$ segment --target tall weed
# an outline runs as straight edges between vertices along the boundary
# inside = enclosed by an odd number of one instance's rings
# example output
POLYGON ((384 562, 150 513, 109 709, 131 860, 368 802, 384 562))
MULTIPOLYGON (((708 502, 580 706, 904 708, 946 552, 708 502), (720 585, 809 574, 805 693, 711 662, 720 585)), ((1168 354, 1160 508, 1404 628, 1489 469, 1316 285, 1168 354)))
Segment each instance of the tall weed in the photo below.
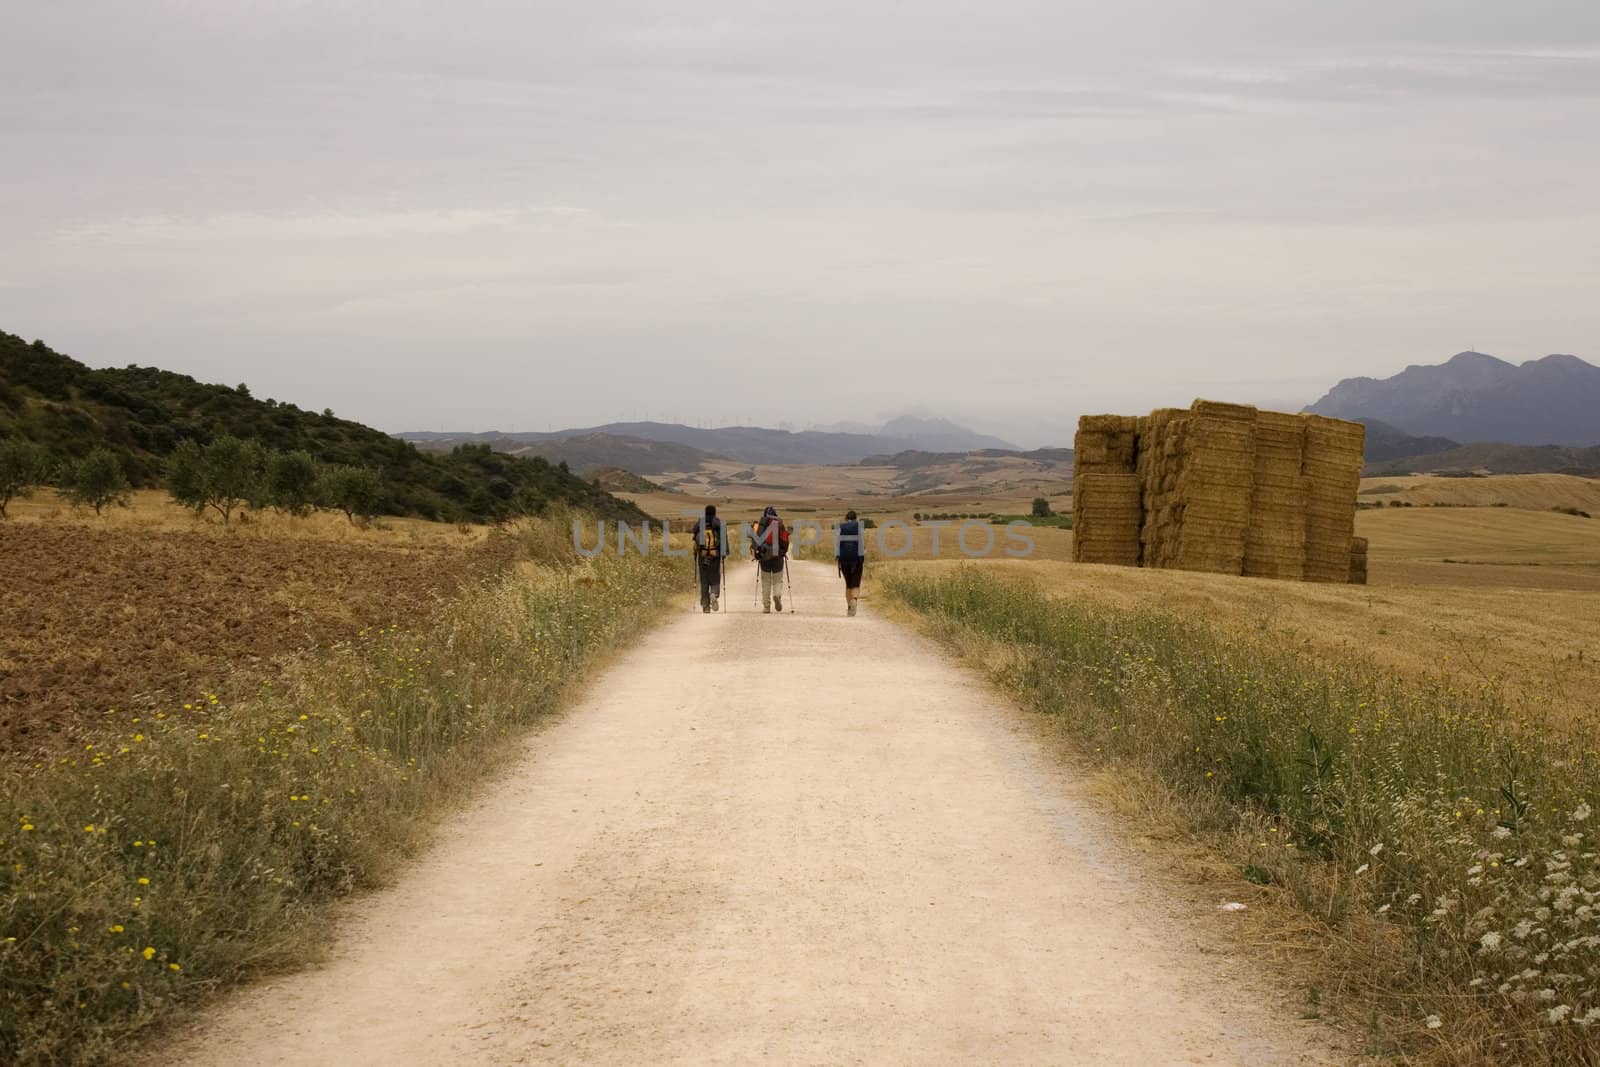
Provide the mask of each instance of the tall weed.
POLYGON ((1588 1062, 1600 1045, 1600 861, 1591 805, 1600 803, 1600 765, 1592 735, 1517 716, 1491 687, 1406 682, 1362 661, 1327 662, 1299 651, 1225 636, 1200 621, 1163 613, 1107 611, 1048 597, 1027 584, 995 578, 968 566, 947 577, 890 574, 888 591, 957 642, 978 639, 996 676, 1039 709, 1055 714, 1086 756, 1149 771, 1202 811, 1232 812, 1231 837, 1251 842, 1240 871, 1253 881, 1278 883, 1332 930, 1363 941, 1354 949, 1376 973, 1357 976, 1388 1035, 1410 1054, 1460 1062, 1588 1062))
POLYGON ((365 632, 250 700, 229 707, 211 693, 153 714, 106 713, 101 739, 51 765, 0 772, 0 1063, 75 1063, 117 1060, 140 1028, 215 989, 253 974, 297 965, 314 955, 331 899, 377 883, 416 840, 421 819, 515 748, 510 739, 553 707, 586 668, 655 619, 683 577, 661 558, 601 558, 578 566, 549 535, 531 531, 527 548, 560 564, 530 581, 525 571, 483 578, 460 602, 415 629, 401 621, 365 632))

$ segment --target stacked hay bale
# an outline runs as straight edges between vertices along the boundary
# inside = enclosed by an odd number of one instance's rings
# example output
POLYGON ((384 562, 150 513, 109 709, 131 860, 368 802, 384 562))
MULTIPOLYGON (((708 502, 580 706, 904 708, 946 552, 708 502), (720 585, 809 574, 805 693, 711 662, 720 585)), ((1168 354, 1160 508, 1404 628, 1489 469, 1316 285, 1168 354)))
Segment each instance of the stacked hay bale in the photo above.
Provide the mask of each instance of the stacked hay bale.
POLYGON ((1160 409, 1145 417, 1087 416, 1079 421, 1074 488, 1074 559, 1081 561, 1330 582, 1366 581, 1366 543, 1354 537, 1355 506, 1363 458, 1364 426, 1324 417, 1263 412, 1248 406, 1198 401, 1189 409, 1160 409))
POLYGON ((1308 497, 1305 515, 1305 581, 1348 582, 1350 578, 1355 509, 1363 461, 1365 428, 1362 424, 1315 415, 1303 416, 1306 429, 1303 471, 1308 480, 1308 497))
POLYGON ((1308 481, 1302 473, 1306 432, 1304 421, 1297 415, 1259 410, 1255 422, 1255 452, 1249 523, 1242 571, 1243 575, 1302 581, 1304 574, 1306 534, 1306 511, 1309 494, 1308 481))
POLYGON ((1075 561, 1138 566, 1140 562, 1139 530, 1143 514, 1137 460, 1139 418, 1135 416, 1082 416, 1075 443, 1073 497, 1074 519, 1073 557, 1075 561))
POLYGON ((1186 420, 1177 493, 1183 504, 1174 566, 1180 569, 1232 574, 1243 574, 1255 463, 1255 434, 1256 408, 1201 400, 1194 403, 1186 420))
POLYGON ((1139 421, 1140 434, 1137 453, 1138 472, 1142 485, 1144 512, 1140 535, 1142 560, 1146 567, 1174 567, 1177 558, 1184 507, 1180 486, 1189 413, 1182 409, 1158 409, 1139 421))
POLYGON ((1367 538, 1359 537, 1353 537, 1351 546, 1350 567, 1348 582, 1352 584, 1367 584, 1367 562, 1369 542, 1367 538))

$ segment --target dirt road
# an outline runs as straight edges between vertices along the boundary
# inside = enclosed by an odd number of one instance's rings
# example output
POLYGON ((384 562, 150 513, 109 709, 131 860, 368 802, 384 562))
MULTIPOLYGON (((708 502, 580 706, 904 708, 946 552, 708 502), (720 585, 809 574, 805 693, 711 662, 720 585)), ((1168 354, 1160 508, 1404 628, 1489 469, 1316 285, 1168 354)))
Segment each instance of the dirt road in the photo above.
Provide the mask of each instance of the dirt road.
POLYGON ((752 615, 749 578, 740 568, 728 614, 679 616, 614 665, 567 718, 530 741, 526 760, 441 829, 439 842, 397 887, 357 904, 327 967, 258 986, 226 1001, 167 1058, 190 1064, 895 1063, 1269 1064, 1315 1062, 1314 1039, 1229 986, 1226 961, 1194 951, 1162 905, 1147 899, 1100 819, 1083 809, 1020 715, 922 639, 864 610, 849 620, 830 569, 796 565, 797 615, 752 615))

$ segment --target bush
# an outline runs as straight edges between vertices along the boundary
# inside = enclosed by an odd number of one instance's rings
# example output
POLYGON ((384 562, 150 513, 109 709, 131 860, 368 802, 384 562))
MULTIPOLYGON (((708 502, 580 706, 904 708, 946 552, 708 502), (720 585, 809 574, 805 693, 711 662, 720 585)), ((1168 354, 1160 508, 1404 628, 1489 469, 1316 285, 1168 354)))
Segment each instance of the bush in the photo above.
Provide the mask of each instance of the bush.
MULTIPOLYGON (((1576 517, 1588 518, 1592 517, 1590 513, 1575 507, 1567 506, 1556 506, 1551 509, 1558 513, 1569 515, 1576 517)), ((1 508, 0 512, 4 512, 1 508)))
POLYGON ((46 479, 48 472, 48 457, 44 450, 28 440, 14 437, 0 442, 0 518, 6 517, 6 509, 13 498, 25 498, 46 479))
POLYGON ((117 453, 99 447, 69 468, 68 477, 63 491, 67 500, 75 506, 90 506, 99 516, 107 507, 128 506, 130 499, 130 485, 117 453))
POLYGON ((1036 497, 1032 502, 1031 514, 1035 517, 1044 518, 1052 516, 1053 512, 1048 499, 1044 497, 1036 497))

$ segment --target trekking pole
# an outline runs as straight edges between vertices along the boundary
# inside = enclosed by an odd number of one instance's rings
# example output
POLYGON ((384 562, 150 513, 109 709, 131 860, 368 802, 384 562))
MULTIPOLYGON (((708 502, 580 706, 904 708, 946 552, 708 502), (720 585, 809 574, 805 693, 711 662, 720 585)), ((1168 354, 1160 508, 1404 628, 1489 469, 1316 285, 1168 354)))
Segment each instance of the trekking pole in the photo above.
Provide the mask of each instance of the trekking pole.
POLYGON ((787 555, 784 558, 784 572, 787 596, 789 596, 790 608, 790 613, 794 613, 795 609, 792 591, 792 584, 790 580, 788 560, 787 555))
POLYGON ((719 556, 719 597, 718 604, 720 613, 727 610, 726 603, 727 595, 729 591, 726 586, 725 573, 726 575, 725 562, 726 556, 719 556))

